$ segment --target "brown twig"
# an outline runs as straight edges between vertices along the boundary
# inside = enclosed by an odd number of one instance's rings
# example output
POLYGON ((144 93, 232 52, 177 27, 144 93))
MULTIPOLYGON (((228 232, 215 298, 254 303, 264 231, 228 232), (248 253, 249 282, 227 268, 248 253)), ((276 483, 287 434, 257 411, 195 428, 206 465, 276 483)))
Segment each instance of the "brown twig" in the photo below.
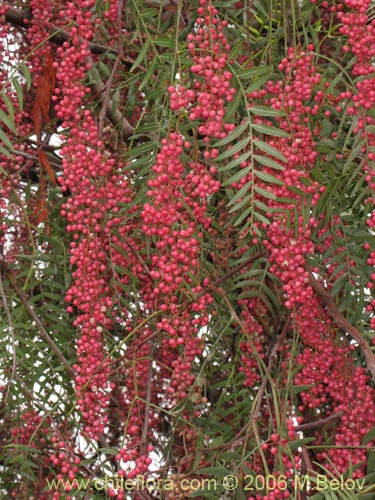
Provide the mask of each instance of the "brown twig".
MULTIPOLYGON (((99 135, 102 136, 105 115, 108 114, 109 95, 113 80, 120 62, 123 56, 122 31, 122 27, 121 18, 122 12, 124 5, 124 0, 119 0, 118 5, 117 13, 118 33, 118 52, 110 75, 105 85, 105 91, 102 100, 102 106, 101 110, 99 114, 99 135)), ((112 111, 113 106, 112 104, 111 109, 112 111)))
POLYGON ((343 412, 339 411, 319 420, 314 422, 310 422, 305 424, 301 424, 295 427, 296 432, 302 432, 308 430, 314 430, 322 427, 328 423, 339 418, 343 415, 343 412))
POLYGON ((142 430, 141 443, 140 442, 141 448, 141 452, 145 452, 147 447, 147 441, 149 425, 150 414, 151 398, 152 380, 153 372, 153 355, 155 348, 155 342, 153 341, 151 346, 150 353, 150 358, 147 378, 146 393, 146 400, 144 414, 144 421, 142 430))
POLYGON ((235 274, 237 273, 249 265, 262 257, 267 255, 268 253, 267 251, 263 251, 258 253, 253 256, 250 257, 242 263, 240 264, 236 267, 232 269, 219 278, 215 280, 211 285, 216 286, 226 281, 235 274))
MULTIPOLYGON (((31 8, 24 9, 20 9, 8 6, 5 15, 5 21, 13 25, 21 28, 28 29, 30 21, 32 18, 32 12, 31 8)), ((56 31, 56 33, 52 33, 49 38, 49 40, 59 45, 61 45, 70 39, 70 34, 66 30, 62 30, 57 27, 52 27, 53 31, 56 31)), ((92 42, 88 42, 89 50, 90 48, 91 53, 101 55, 101 54, 110 53, 115 54, 117 53, 115 49, 92 42)))
POLYGON ((357 343, 360 348, 362 353, 365 358, 367 367, 372 376, 373 381, 375 382, 375 357, 368 343, 356 327, 349 323, 338 309, 333 298, 325 288, 317 280, 313 275, 310 268, 310 282, 313 290, 320 298, 323 302, 329 314, 335 322, 337 326, 347 332, 357 343))
MULTIPOLYGON (((198 299, 210 290, 210 289, 215 291, 219 290, 216 287, 244 268, 248 265, 254 262, 268 253, 266 252, 260 252, 253 256, 248 259, 247 260, 217 279, 211 284, 210 284, 201 291, 193 296, 194 301, 198 299)), ((148 342, 155 338, 160 332, 160 329, 157 329, 139 344, 137 344, 137 349, 138 349, 148 342)), ((133 252, 139 259, 148 274, 150 274, 150 270, 147 265, 133 247, 129 241, 127 243, 130 248, 133 252)), ((181 306, 180 311, 184 310, 190 306, 190 302, 182 307, 181 306)))
POLYGON ((2 271, 0 267, 0 294, 2 298, 3 305, 6 317, 8 322, 8 326, 10 334, 12 346, 12 369, 10 379, 7 384, 7 389, 2 402, 6 402, 8 398, 11 386, 12 381, 15 377, 16 371, 16 348, 15 335, 13 323, 5 293, 3 285, 2 275, 2 271))
MULTIPOLYGON (((223 276, 219 278, 211 284, 206 287, 200 292, 192 297, 196 300, 210 290, 216 292, 220 295, 224 295, 221 289, 216 286, 222 283, 226 280, 231 276, 245 267, 251 263, 257 260, 266 254, 266 252, 261 252, 251 257, 241 264, 235 268, 231 270, 223 276)), ((152 341, 156 336, 160 334, 161 330, 160 329, 156 329, 147 337, 141 342, 134 347, 134 349, 140 349, 144 344, 152 341)), ((232 315, 233 319, 242 325, 241 321, 236 314, 232 306, 226 296, 225 298, 228 302, 228 306, 232 315), (237 318, 237 320, 233 315, 234 314, 237 318)), ((102 362, 91 375, 90 379, 87 383, 87 385, 94 375, 99 372, 108 358, 106 357, 102 362)), ((188 303, 179 309, 182 311, 189 307, 190 303, 188 303)), ((143 265, 148 273, 150 272, 146 264, 144 264, 141 257, 139 256, 143 265)), ((138 255, 133 248, 129 242, 128 243, 129 247, 138 255)), ((129 354, 133 353, 133 351, 129 349, 129 354)), ((111 363, 117 363, 117 360, 115 360, 111 363)), ((271 358, 272 354, 271 352, 270 359, 271 358)))
MULTIPOLYGON (((21 156, 26 159, 32 160, 37 163, 39 160, 38 156, 27 153, 23 151, 17 150, 14 151, 15 155, 21 156)), ((58 168, 61 168, 61 161, 59 162, 54 161, 58 159, 59 159, 56 155, 52 155, 54 156, 54 160, 50 160, 52 159, 48 158, 50 164, 58 168)))
POLYGON ((29 304, 28 299, 19 287, 14 278, 11 272, 3 261, 0 261, 0 268, 4 274, 10 281, 13 287, 20 299, 26 310, 34 322, 38 330, 39 335, 42 337, 59 359, 73 379, 75 377, 75 373, 73 369, 68 362, 58 347, 49 335, 45 329, 39 318, 35 312, 32 306, 29 304))
MULTIPOLYGON (((285 323, 282 331, 278 337, 271 350, 268 360, 267 367, 267 371, 270 375, 276 359, 277 353, 284 341, 290 324, 290 317, 288 317, 285 323)), ((247 428, 251 427, 253 422, 255 422, 259 417, 260 409, 268 381, 268 377, 264 376, 256 397, 257 399, 256 405, 254 409, 251 413, 247 428)))
MULTIPOLYGON (((105 99, 106 92, 110 90, 110 85, 106 85, 99 79, 95 79, 96 81, 91 83, 90 87, 95 95, 100 96, 104 95, 106 115, 113 125, 119 126, 123 139, 127 139, 134 134, 134 128, 122 114, 118 109, 113 109, 113 101, 109 99, 105 99)), ((32 18, 32 9, 20 9, 9 7, 6 12, 5 17, 5 21, 15 26, 27 29, 32 18)), ((54 32, 49 35, 46 39, 59 45, 70 39, 70 35, 67 31, 57 27, 53 27, 54 32)), ((116 54, 118 61, 125 58, 115 50, 92 42, 87 43, 92 54, 102 54, 109 52, 116 54)), ((88 59, 93 67, 93 62, 91 58, 88 59)))
MULTIPOLYGON (((107 97, 106 102, 105 99, 106 92, 110 87, 105 85, 100 78, 96 77, 89 84, 94 95, 102 99, 105 104, 106 115, 110 122, 115 126, 119 126, 120 131, 123 139, 127 139, 134 134, 134 128, 118 109, 114 109, 113 101, 107 97)), ((88 60, 92 67, 94 66, 94 62, 90 56, 88 60)))
MULTIPOLYGON (((301 470, 300 472, 302 476, 304 476, 308 473, 315 474, 315 473, 306 445, 302 445, 301 449, 302 451, 302 457, 301 470)), ((307 487, 304 487, 302 491, 300 493, 300 500, 306 500, 307 496, 307 487)))
MULTIPOLYGON (((235 443, 237 442, 240 435, 244 432, 246 432, 245 438, 246 437, 248 430, 259 417, 260 409, 268 382, 271 381, 271 372, 276 359, 277 353, 285 338, 291 321, 291 317, 288 317, 280 334, 271 349, 269 354, 267 366, 265 368, 265 375, 257 394, 255 406, 252 410, 249 420, 246 425, 235 437, 235 443)), ((229 300, 223 291, 212 286, 210 287, 222 297, 226 304, 233 320, 236 322, 243 332, 243 333, 247 335, 247 331, 242 321, 238 316, 229 300)), ((255 346, 251 345, 254 352, 256 352, 255 346)))
MULTIPOLYGON (((230 443, 226 443, 212 447, 202 448, 201 451, 212 451, 235 446, 242 443, 248 436, 249 430, 260 416, 260 409, 268 382, 268 378, 267 374, 263 379, 263 380, 256 397, 256 403, 254 408, 251 412, 249 420, 246 424, 234 437, 230 443)), ((284 340, 290 325, 290 317, 288 317, 281 332, 271 350, 266 368, 268 376, 272 368, 273 368, 276 358, 277 353, 284 340)), ((242 322, 235 313, 240 326, 242 327, 242 322)))

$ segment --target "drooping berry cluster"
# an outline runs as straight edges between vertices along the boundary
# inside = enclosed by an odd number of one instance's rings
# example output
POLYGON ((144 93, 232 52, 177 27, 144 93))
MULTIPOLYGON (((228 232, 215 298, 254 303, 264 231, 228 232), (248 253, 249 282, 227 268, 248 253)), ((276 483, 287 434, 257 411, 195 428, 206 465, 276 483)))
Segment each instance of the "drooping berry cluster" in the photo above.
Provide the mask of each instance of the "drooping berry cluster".
MULTIPOLYGON (((301 403, 298 410, 303 413, 318 409, 320 419, 337 412, 339 424, 336 428, 334 442, 337 447, 319 451, 316 458, 323 462, 327 460, 326 467, 333 472, 345 473, 350 464, 359 466, 354 473, 354 477, 361 477, 365 474, 366 449, 360 448, 363 438, 373 427, 375 423, 375 392, 369 384, 369 379, 364 368, 354 366, 351 354, 356 347, 341 337, 333 321, 329 317, 315 296, 311 301, 301 306, 295 316, 295 326, 306 347, 297 357, 297 361, 302 367, 300 372, 295 379, 296 385, 312 385, 309 389, 300 393, 301 403), (328 413, 322 412, 323 407, 329 408, 328 413)), ((317 446, 324 441, 321 432, 316 432, 317 446)))
POLYGON ((243 299, 238 302, 243 308, 241 318, 250 338, 251 339, 244 338, 239 347, 241 352, 241 361, 242 365, 239 369, 240 372, 244 373, 244 386, 246 387, 253 388, 260 380, 258 355, 263 360, 265 356, 264 351, 265 338, 262 327, 250 313, 253 308, 258 309, 260 303, 256 299, 250 300, 243 299), (256 349, 257 355, 254 352, 256 349))
POLYGON ((200 355, 198 332, 200 327, 206 324, 208 317, 206 311, 207 304, 212 300, 209 294, 202 294, 195 301, 194 294, 200 294, 203 289, 194 282, 198 279, 200 246, 198 238, 202 238, 203 234, 199 232, 197 224, 191 217, 188 206, 202 225, 209 224, 209 221, 204 221, 207 197, 218 189, 219 185, 203 165, 189 162, 185 167, 181 160, 184 146, 190 148, 190 144, 183 141, 180 135, 174 133, 162 141, 163 146, 153 167, 154 177, 148 181, 149 191, 149 203, 145 204, 142 212, 143 232, 155 241, 155 247, 158 252, 153 255, 151 261, 150 276, 153 280, 152 288, 145 297, 153 308, 160 307, 167 315, 158 322, 158 328, 167 334, 168 345, 173 349, 184 345, 184 359, 172 361, 175 381, 172 385, 176 387, 183 398, 193 379, 185 373, 186 368, 191 365, 196 355, 200 355), (186 310, 179 311, 178 297, 185 294, 191 295, 190 312, 186 310))
POLYGON ((107 313, 114 304, 111 285, 110 254, 116 259, 116 251, 109 248, 108 239, 121 203, 129 200, 130 192, 127 181, 121 173, 122 165, 105 151, 98 128, 89 109, 83 107, 85 97, 91 89, 84 86, 83 81, 90 67, 88 43, 94 32, 95 20, 87 9, 93 2, 85 2, 82 6, 72 3, 66 4, 66 10, 59 13, 62 19, 65 15, 76 21, 70 32, 70 40, 57 50, 58 59, 55 63, 57 86, 54 97, 56 113, 62 124, 63 129, 70 128, 70 134, 61 151, 64 176, 59 179, 63 192, 71 194, 62 208, 62 215, 68 219, 67 230, 72 234, 71 253, 71 263, 74 267, 73 282, 66 296, 69 312, 78 311, 74 324, 81 336, 77 341, 76 387, 78 402, 84 421, 87 435, 96 439, 101 434, 108 419, 106 415, 110 391, 114 387, 109 382, 109 359, 103 347, 104 331, 111 329, 111 322, 107 313))
MULTIPOLYGON (((346 52, 350 52, 356 56, 352 74, 361 77, 356 80, 356 93, 352 96, 353 102, 348 108, 348 113, 356 117, 356 123, 355 132, 359 132, 364 141, 362 152, 365 159, 363 167, 366 176, 365 178, 371 191, 371 196, 368 197, 367 202, 371 207, 374 203, 375 177, 375 134, 373 130, 375 120, 369 111, 375 105, 375 85, 373 75, 375 70, 374 66, 375 50, 375 22, 368 14, 371 2, 367 0, 352 1, 348 0, 344 2, 348 10, 344 12, 340 12, 338 16, 342 24, 339 31, 348 38, 347 44, 344 48, 346 52)), ((373 209, 366 222, 370 229, 375 226, 375 212, 373 209)), ((370 313, 375 307, 375 302, 373 298, 366 308, 370 313)), ((370 322, 371 329, 375 331, 375 318, 371 317, 370 322)), ((371 290, 373 286, 373 274, 368 285, 371 290)), ((369 265, 372 260, 371 255, 368 260, 369 265)))
MULTIPOLYGON (((29 93, 39 106, 29 105, 19 114, 10 87, 10 102, 15 103, 15 123, 32 148, 22 145, 13 160, 1 156, 0 187, 0 218, 9 215, 6 223, 0 220, 0 244, 20 253, 22 239, 47 220, 34 216, 46 190, 42 179, 38 188, 32 184, 30 223, 22 219, 24 196, 11 205, 28 173, 30 156, 53 128, 55 112, 61 141, 60 197, 70 245, 71 282, 66 293, 67 311, 74 317, 76 358, 73 368, 81 432, 74 446, 70 433, 52 430, 52 439, 39 435, 46 454, 41 469, 57 472, 56 479, 76 479, 81 460, 77 444, 83 438, 96 448, 105 444, 113 449, 119 476, 130 479, 150 472, 155 448, 160 451, 171 435, 172 452, 166 463, 178 485, 168 498, 184 498, 180 480, 197 468, 207 467, 228 448, 251 454, 244 464, 261 475, 267 470, 290 477, 301 468, 301 451, 289 449, 289 442, 301 438, 296 423, 337 415, 337 429, 332 432, 336 449, 326 449, 321 432, 311 432, 320 451, 309 450, 310 456, 334 473, 346 473, 352 464, 359 466, 354 477, 364 475, 365 450, 359 446, 374 424, 374 393, 363 368, 355 365, 361 359, 345 332, 327 314, 329 307, 314 296, 307 255, 319 264, 312 272, 328 287, 342 272, 338 265, 353 266, 356 260, 342 256, 347 240, 341 215, 322 212, 324 186, 318 185, 333 162, 343 160, 346 151, 330 152, 341 140, 337 131, 351 128, 345 141, 349 148, 352 131, 363 144, 363 165, 353 155, 352 162, 364 170, 369 191, 375 190, 373 107, 374 24, 367 12, 369 1, 320 2, 313 14, 324 8, 322 47, 302 49, 304 35, 296 29, 299 44, 289 49, 265 86, 254 92, 236 95, 232 87, 246 81, 245 67, 257 74, 259 57, 251 52, 254 27, 248 40, 243 37, 243 53, 231 62, 229 38, 236 28, 226 22, 210 0, 201 0, 186 40, 186 49, 173 76, 178 83, 168 86, 167 110, 163 109, 160 150, 156 153, 157 136, 137 135, 128 143, 118 141, 114 126, 108 124, 99 100, 107 100, 107 114, 135 112, 128 120, 135 125, 143 120, 155 97, 132 88, 154 56, 158 58, 155 72, 162 66, 167 37, 157 35, 150 51, 146 47, 154 35, 151 24, 154 7, 144 11, 148 34, 132 30, 133 19, 123 20, 126 2, 111 0, 102 5, 92 0, 64 2, 30 1, 32 13, 26 37, 28 45, 39 44, 56 26, 65 30, 31 52, 34 86, 29 93), (342 20, 341 35, 349 40, 341 56, 346 62, 350 50, 358 59, 345 67, 345 75, 357 77, 349 91, 343 83, 321 82, 331 68, 332 47, 324 41, 332 19, 342 20), (106 89, 88 98, 98 76, 93 65, 107 76, 106 57, 118 57, 106 89), (233 220, 232 201, 239 191, 250 201, 244 208, 246 217, 233 220), (235 145, 226 136, 240 124, 242 149, 236 148, 231 169, 225 163, 235 145), (50 91, 42 86, 55 81, 53 109, 49 110, 50 91), (311 386, 310 390, 290 392, 291 386, 311 386), (221 182, 228 174, 237 179, 246 170, 238 182, 221 182), (121 42, 129 48, 122 56, 121 42)), ((171 33, 174 25, 164 22, 174 15, 175 1, 160 5, 159 26, 171 33)), ((271 486, 271 491, 254 495, 255 500, 277 500, 292 495, 271 486)), ((43 416, 25 413, 36 436, 43 416)), ((175 20, 184 23, 191 13, 182 1, 175 20)), ((108 495, 123 500, 128 496, 124 490, 109 487, 108 495)), ((148 73, 142 83, 143 90, 156 82, 159 76, 148 73)), ((29 446, 28 425, 25 434, 14 432, 13 438, 29 446)), ((369 267, 375 266, 375 251, 366 243, 369 267)), ((95 470, 103 449, 86 461, 95 470)), ((281 47, 268 46, 271 57, 279 58, 281 47)), ((64 423, 78 427, 71 413, 64 423)), ((367 219, 370 230, 375 226, 375 214, 367 219)), ((59 492, 47 492, 46 496, 59 499, 59 492)), ((374 290, 374 272, 367 287, 374 290)), ((374 300, 366 307, 370 314, 375 306, 374 300)), ((374 203, 374 195, 364 205, 374 203)))
POLYGON ((236 90, 232 88, 230 82, 232 75, 227 68, 229 62, 228 57, 230 47, 223 32, 224 28, 228 25, 227 21, 219 21, 217 9, 208 0, 201 0, 198 10, 199 16, 196 21, 197 27, 196 32, 190 33, 187 37, 189 51, 194 64, 190 68, 195 77, 193 88, 188 90, 183 86, 172 87, 168 89, 171 95, 171 109, 177 110, 182 108, 187 108, 189 112, 189 119, 193 121, 197 120, 201 122, 197 129, 207 143, 213 138, 224 138, 228 132, 234 128, 233 124, 225 123, 224 117, 226 104, 232 100, 236 90))
MULTIPOLYGON (((14 426, 11 432, 12 436, 12 442, 9 451, 9 457, 14 456, 15 460, 19 455, 18 448, 23 446, 28 447, 29 453, 29 459, 35 460, 43 473, 47 475, 48 465, 48 453, 46 457, 45 450, 50 447, 51 417, 42 417, 36 410, 32 409, 23 413, 22 420, 18 425, 14 426), (12 445, 16 445, 13 451, 12 445)), ((39 484, 35 484, 35 489, 34 494, 43 500, 47 500, 51 498, 49 494, 45 492, 45 478, 43 477, 39 484)), ((10 494, 10 498, 19 498, 22 493, 22 487, 15 489, 10 494)))
MULTIPOLYGON (((311 117, 317 114, 320 106, 319 102, 314 103, 314 97, 320 81, 320 75, 313 63, 312 53, 289 49, 288 56, 281 61, 279 68, 285 78, 276 82, 268 82, 265 89, 258 90, 248 95, 250 102, 250 108, 260 100, 281 113, 276 119, 278 128, 287 133, 285 137, 267 137, 268 144, 279 151, 285 158, 285 162, 280 162, 280 169, 256 164, 256 168, 273 177, 275 181, 267 182, 257 178, 252 171, 240 181, 242 186, 249 180, 271 193, 268 197, 256 194, 256 198, 270 207, 271 225, 255 223, 266 232, 267 237, 263 243, 270 252, 271 270, 281 279, 286 297, 285 305, 290 308, 311 298, 312 292, 308 278, 308 273, 304 270, 305 256, 314 252, 314 246, 311 240, 311 231, 316 225, 314 218, 304 216, 307 199, 311 198, 311 207, 316 204, 324 188, 310 178, 309 172, 313 167, 317 156, 313 134, 310 125, 311 117), (291 203, 279 202, 276 198, 288 199, 291 203), (290 210, 286 215, 285 211, 286 207, 290 210)), ((268 126, 274 126, 273 122, 262 117, 256 117, 254 122, 268 126)), ((241 167, 252 166, 251 162, 242 162, 241 167)))
MULTIPOLYGON (((19 62, 18 58, 22 55, 28 53, 22 43, 15 50, 9 42, 14 37, 11 27, 5 23, 0 23, 0 76, 1 86, 0 105, 1 113, 7 117, 12 109, 10 121, 14 123, 11 130, 1 118, 1 130, 7 139, 6 143, 1 137, 0 142, 1 149, 0 156, 0 254, 6 256, 6 260, 10 262, 14 260, 16 254, 29 254, 28 239, 33 232, 33 228, 27 228, 27 222, 24 217, 28 209, 32 213, 35 208, 35 197, 31 196, 29 202, 25 200, 16 200, 14 194, 21 186, 21 171, 26 176, 35 163, 33 161, 25 158, 22 154, 33 153, 32 149, 25 144, 21 144, 12 155, 6 153, 9 149, 10 145, 16 142, 18 136, 27 136, 32 133, 33 128, 30 118, 30 108, 21 110, 19 101, 11 77, 15 77, 19 62), (8 64, 13 68, 9 73, 8 64), (21 154, 17 154, 18 148, 21 154)), ((4 3, 0 7, 0 16, 4 20, 9 6, 4 3)))

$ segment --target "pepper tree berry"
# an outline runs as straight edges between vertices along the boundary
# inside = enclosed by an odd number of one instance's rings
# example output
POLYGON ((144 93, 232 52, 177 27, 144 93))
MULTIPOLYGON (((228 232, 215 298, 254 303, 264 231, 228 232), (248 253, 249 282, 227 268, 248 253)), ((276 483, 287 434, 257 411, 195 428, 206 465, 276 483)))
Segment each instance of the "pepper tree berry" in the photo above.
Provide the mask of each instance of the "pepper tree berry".
MULTIPOLYGON (((235 459, 240 474, 274 475, 256 496, 257 500, 293 497, 292 479, 313 464, 320 470, 366 479, 369 451, 374 442, 374 361, 369 345, 374 327, 374 147, 373 114, 374 28, 369 1, 301 2, 301 12, 310 14, 311 30, 307 30, 297 12, 287 20, 282 9, 275 9, 270 26, 266 10, 236 2, 225 10, 208 0, 185 5, 167 1, 157 9, 147 2, 29 1, 22 6, 1 6, 1 121, 7 134, 0 134, 1 299, 6 322, 1 395, 9 405, 0 414, 12 465, 37 459, 39 477, 21 485, 22 470, 4 470, 6 494, 11 497, 73 498, 80 477, 95 478, 108 473, 127 480, 148 477, 172 478, 175 483, 167 498, 184 498, 183 479, 195 479, 219 463, 229 469, 235 459), (73 481, 56 490, 50 487, 50 478, 73 481), (16 424, 15 413, 22 413, 25 429, 16 424), (29 388, 26 380, 33 372, 38 374, 29 388), (6 75, 14 67, 20 81, 6 75), (285 489, 277 481, 285 476, 289 481, 285 489), (11 155, 9 140, 17 146, 11 155)), ((122 485, 107 487, 110 498, 128 498, 122 485)), ((144 491, 131 495, 144 499, 144 491)))

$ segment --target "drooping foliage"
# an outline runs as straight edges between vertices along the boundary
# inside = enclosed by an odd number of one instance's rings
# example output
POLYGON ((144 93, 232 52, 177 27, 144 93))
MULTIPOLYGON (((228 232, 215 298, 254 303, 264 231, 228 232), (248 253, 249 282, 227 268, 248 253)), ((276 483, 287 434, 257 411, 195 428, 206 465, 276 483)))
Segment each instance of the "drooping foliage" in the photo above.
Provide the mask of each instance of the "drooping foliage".
POLYGON ((375 4, 370 0, 143 1, 139 0, 27 0, 1 3, 0 46, 0 270, 0 380, 1 498, 31 499, 169 499, 198 498, 264 500, 288 499, 372 499, 375 473, 375 335, 375 113, 375 4))

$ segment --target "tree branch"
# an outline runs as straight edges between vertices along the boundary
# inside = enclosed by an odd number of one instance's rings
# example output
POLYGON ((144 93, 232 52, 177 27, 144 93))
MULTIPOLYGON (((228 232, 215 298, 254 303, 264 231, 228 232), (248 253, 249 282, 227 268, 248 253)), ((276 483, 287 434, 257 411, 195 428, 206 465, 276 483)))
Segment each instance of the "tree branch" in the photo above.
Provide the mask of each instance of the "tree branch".
MULTIPOLYGON (((119 0, 118 5, 117 17, 118 27, 118 52, 110 75, 105 85, 105 91, 103 97, 102 108, 99 114, 99 135, 102 136, 104 124, 104 118, 106 114, 109 118, 109 107, 108 105, 110 101, 109 93, 119 64, 123 56, 122 31, 121 17, 124 3, 124 0, 119 0)), ((113 104, 110 108, 112 113, 113 108, 113 104)), ((123 130, 123 135, 128 132, 123 130)))
POLYGON ((222 276, 215 280, 211 285, 216 286, 227 281, 228 279, 246 267, 262 257, 266 256, 268 253, 267 251, 263 251, 258 253, 253 256, 250 257, 236 267, 230 270, 222 276))
POLYGON ((12 346, 12 369, 10 379, 7 384, 7 389, 2 402, 6 403, 10 392, 11 384, 16 374, 16 366, 17 362, 16 357, 16 347, 15 334, 14 327, 7 299, 5 293, 3 285, 2 275, 2 271, 0 267, 0 292, 6 317, 8 322, 8 326, 10 334, 12 346))
MULTIPOLYGON (((105 103, 105 109, 107 117, 114 126, 119 126, 123 139, 127 139, 134 134, 134 128, 122 114, 118 109, 114 109, 113 103, 112 99, 108 99, 109 89, 110 86, 103 83, 100 78, 95 78, 95 81, 90 84, 93 93, 103 99, 105 103)), ((5 13, 5 21, 16 26, 27 29, 32 18, 32 13, 31 9, 17 9, 10 6, 5 13)), ((52 28, 56 33, 53 32, 48 38, 48 40, 57 44, 61 45, 70 38, 70 33, 57 27, 52 28)), ((122 54, 112 48, 103 46, 89 41, 88 45, 92 54, 102 54, 110 52, 117 55, 118 63, 122 54)), ((94 66, 93 60, 89 57, 89 62, 94 66)))
POLYGON ((146 392, 145 408, 144 413, 144 422, 142 430, 141 443, 141 452, 144 453, 147 451, 149 425, 151 400, 153 368, 153 362, 155 346, 155 341, 153 341, 151 345, 149 365, 147 377, 146 392))
POLYGON ((328 423, 339 418, 343 415, 343 412, 339 411, 317 421, 310 422, 296 426, 295 429, 298 432, 302 432, 308 430, 313 430, 318 429, 322 427, 328 423))
MULTIPOLYGON (((245 427, 234 437, 238 438, 245 430, 247 435, 248 430, 256 421, 259 418, 261 406, 268 382, 273 383, 271 373, 275 362, 277 358, 277 354, 286 337, 291 322, 291 318, 289 315, 284 324, 283 329, 270 349, 267 365, 266 366, 261 358, 258 360, 265 370, 265 374, 264 376, 256 397, 254 401, 249 420, 245 427)), ((212 285, 211 284, 211 289, 223 298, 227 306, 232 318, 238 325, 241 329, 250 343, 252 349, 255 356, 257 352, 253 343, 248 334, 244 324, 235 311, 231 303, 223 290, 212 285)))
MULTIPOLYGON (((273 346, 272 346, 267 365, 267 371, 269 375, 273 368, 275 362, 277 358, 277 354, 284 341, 288 331, 291 321, 290 317, 288 317, 281 332, 277 338, 273 346)), ((267 385, 269 381, 266 373, 266 375, 263 378, 262 383, 258 391, 256 398, 256 403, 251 412, 250 418, 246 428, 250 428, 253 423, 258 419, 260 415, 260 411, 264 396, 267 385)))
MULTIPOLYGON (((93 81, 89 83, 89 87, 90 86, 94 95, 100 97, 105 103, 106 115, 110 122, 115 126, 119 126, 121 134, 123 139, 127 139, 134 134, 134 128, 117 108, 115 110, 111 99, 105 99, 106 95, 106 86, 100 78, 96 77, 93 81)), ((93 66, 93 61, 89 57, 89 61, 93 66)))
POLYGON ((75 373, 73 369, 68 362, 58 347, 49 335, 33 308, 29 303, 26 296, 19 287, 10 271, 2 260, 0 260, 0 268, 4 274, 10 281, 26 310, 34 322, 38 330, 39 335, 42 337, 56 355, 73 379, 75 377, 75 373))
POLYGON ((28 29, 28 22, 32 17, 31 9, 18 9, 7 5, 5 16, 5 22, 12 24, 12 25, 28 29))
MULTIPOLYGON (((36 164, 39 161, 38 156, 18 150, 15 150, 15 154, 19 156, 21 156, 26 159, 33 160, 36 164)), ((51 165, 57 168, 61 168, 61 159, 55 155, 53 155, 53 159, 48 158, 49 161, 51 165)), ((47 155, 50 156, 50 155, 51 154, 47 155)))
MULTIPOLYGON (((26 9, 20 9, 12 7, 7 7, 5 15, 5 21, 8 23, 21 28, 28 29, 30 20, 32 19, 32 11, 30 8, 26 9)), ((57 27, 52 28, 57 33, 52 33, 50 37, 49 36, 49 41, 52 41, 57 44, 60 45, 69 40, 70 36, 68 32, 57 27)), ((88 45, 92 53, 99 55, 107 53, 117 54, 116 50, 110 47, 104 46, 100 44, 89 42, 88 45)))
POLYGON ((371 374, 374 382, 375 382, 375 357, 367 341, 357 329, 356 327, 349 323, 338 309, 334 300, 329 293, 316 279, 313 275, 310 269, 306 268, 310 271, 310 281, 313 291, 318 295, 325 305, 329 314, 338 326, 349 334, 358 344, 366 361, 367 367, 371 374))

